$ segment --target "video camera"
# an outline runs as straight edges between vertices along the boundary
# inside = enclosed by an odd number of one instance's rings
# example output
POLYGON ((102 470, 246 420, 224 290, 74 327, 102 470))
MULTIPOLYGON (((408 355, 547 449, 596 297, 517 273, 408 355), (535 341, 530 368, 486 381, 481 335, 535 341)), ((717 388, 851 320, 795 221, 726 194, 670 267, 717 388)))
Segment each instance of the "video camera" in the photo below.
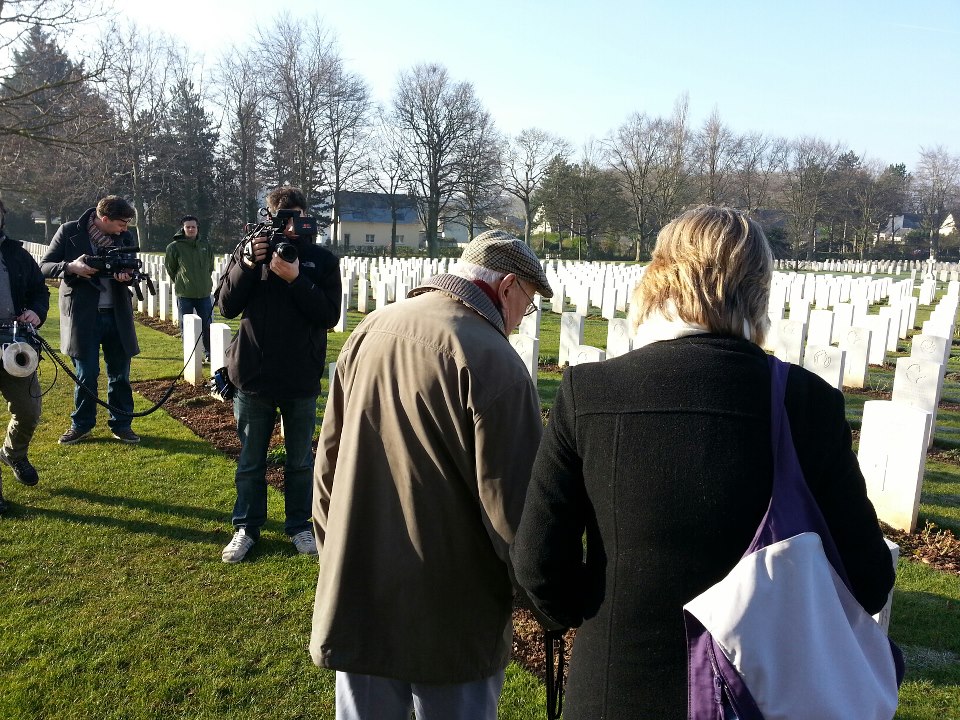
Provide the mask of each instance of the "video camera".
POLYGON ((241 243, 243 247, 244 256, 249 262, 253 262, 251 245, 253 240, 260 237, 268 238, 271 253, 276 252, 285 262, 292 262, 297 259, 298 253, 296 245, 289 241, 284 231, 292 220, 292 229, 298 238, 311 238, 316 235, 317 229, 316 219, 309 216, 301 216, 299 210, 280 209, 272 217, 266 208, 261 208, 259 214, 267 219, 252 226, 248 225, 241 243))
POLYGON ((98 247, 95 254, 86 254, 83 259, 84 263, 97 271, 96 277, 112 277, 116 274, 125 273, 131 276, 134 289, 139 300, 143 301, 143 296, 140 286, 140 281, 145 281, 150 294, 156 295, 155 288, 149 276, 142 272, 143 262, 136 256, 140 246, 121 246, 119 247, 98 247))

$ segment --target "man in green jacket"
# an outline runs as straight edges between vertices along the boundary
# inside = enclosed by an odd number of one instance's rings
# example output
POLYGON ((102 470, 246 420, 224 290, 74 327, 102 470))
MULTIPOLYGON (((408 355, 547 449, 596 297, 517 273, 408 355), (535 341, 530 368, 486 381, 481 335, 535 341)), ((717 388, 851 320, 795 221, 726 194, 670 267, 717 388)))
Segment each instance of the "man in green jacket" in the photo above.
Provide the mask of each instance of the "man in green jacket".
POLYGON ((210 347, 210 327, 212 316, 212 279, 211 274, 214 268, 213 252, 208 242, 200 237, 199 232, 198 219, 190 214, 182 218, 182 228, 174 237, 172 242, 166 247, 165 266, 169 277, 173 281, 177 299, 179 322, 182 332, 183 324, 183 316, 188 313, 195 313, 202 319, 202 339, 205 361, 209 361, 210 347))

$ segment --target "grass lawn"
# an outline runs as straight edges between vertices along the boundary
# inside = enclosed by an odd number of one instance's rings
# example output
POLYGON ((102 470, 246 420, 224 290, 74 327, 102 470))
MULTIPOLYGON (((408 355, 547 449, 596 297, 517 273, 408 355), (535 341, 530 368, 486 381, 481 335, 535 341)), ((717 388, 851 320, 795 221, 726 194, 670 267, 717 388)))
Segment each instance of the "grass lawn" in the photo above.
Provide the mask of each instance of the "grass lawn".
MULTIPOLYGON (((297 554, 283 533, 281 497, 271 490, 268 522, 248 561, 232 567, 220 563, 219 552, 230 536, 234 464, 162 410, 133 422, 144 442, 132 448, 111 439, 102 409, 93 440, 69 447, 57 446, 57 437, 69 426, 73 384, 46 359, 41 364, 44 399, 44 419, 30 452, 42 480, 36 488, 23 488, 3 469, 4 493, 12 507, 0 522, 0 718, 15 720, 41 718, 196 718, 251 717, 333 719, 333 674, 313 667, 307 649, 316 564, 297 554)), ((908 670, 899 718, 943 720, 960 716, 960 577, 902 559, 895 593, 891 635, 906 651, 908 670)), ((920 516, 960 532, 960 467, 929 462, 920 516)), ((177 338, 140 326, 142 354, 133 360, 133 379, 173 378, 180 369, 181 347, 177 338)), ((521 720, 543 716, 543 687, 539 680, 512 664, 501 704, 501 718, 521 720)), ((548 312, 543 317, 541 361, 556 363, 559 317, 548 312)), ((552 404, 561 374, 541 371, 538 383, 545 407, 552 404)), ((587 321, 585 343, 605 346, 605 321, 592 315, 587 321)), ((57 345, 56 300, 42 335, 57 345)), ((864 397, 850 397, 848 412, 856 425, 864 397)), ((330 358, 334 359, 347 334, 330 334, 330 358)), ((948 380, 943 396, 960 398, 960 383, 948 380)), ((943 427, 960 426, 960 414, 943 415, 943 427)), ((892 379, 892 368, 870 374, 879 383, 892 379)), ((938 446, 951 447, 947 434, 938 432, 938 446)), ((960 372, 960 361, 953 357, 948 373, 960 372)), ((138 411, 150 404, 137 397, 138 411)), ((351 313, 351 330, 360 319, 351 313)))

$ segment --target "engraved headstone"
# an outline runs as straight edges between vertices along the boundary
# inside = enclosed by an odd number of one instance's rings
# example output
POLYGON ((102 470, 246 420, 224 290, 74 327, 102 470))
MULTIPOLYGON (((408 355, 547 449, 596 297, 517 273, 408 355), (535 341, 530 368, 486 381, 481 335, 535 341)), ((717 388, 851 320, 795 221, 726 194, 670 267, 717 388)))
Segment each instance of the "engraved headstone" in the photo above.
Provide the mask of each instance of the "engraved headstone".
POLYGON ((858 456, 861 471, 865 479, 867 492, 880 520, 894 528, 910 533, 915 530, 927 450, 926 439, 930 424, 930 414, 918 408, 891 401, 866 401, 863 407, 858 456))

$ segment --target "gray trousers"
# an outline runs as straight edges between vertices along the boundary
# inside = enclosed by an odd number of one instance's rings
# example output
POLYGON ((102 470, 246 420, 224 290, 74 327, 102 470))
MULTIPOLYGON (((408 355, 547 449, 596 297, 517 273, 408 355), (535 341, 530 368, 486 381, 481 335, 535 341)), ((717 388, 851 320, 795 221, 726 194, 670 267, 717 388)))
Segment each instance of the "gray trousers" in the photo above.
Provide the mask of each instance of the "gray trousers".
POLYGON ((496 720, 498 702, 504 681, 504 670, 479 681, 456 684, 436 684, 408 683, 392 679, 337 671, 336 676, 336 720, 409 720, 413 711, 418 720, 496 720))
POLYGON ((26 458, 30 442, 39 423, 41 414, 41 401, 39 384, 35 372, 25 377, 15 377, 0 368, 0 392, 6 400, 11 415, 7 428, 7 433, 2 447, 9 458, 15 460, 26 458))

